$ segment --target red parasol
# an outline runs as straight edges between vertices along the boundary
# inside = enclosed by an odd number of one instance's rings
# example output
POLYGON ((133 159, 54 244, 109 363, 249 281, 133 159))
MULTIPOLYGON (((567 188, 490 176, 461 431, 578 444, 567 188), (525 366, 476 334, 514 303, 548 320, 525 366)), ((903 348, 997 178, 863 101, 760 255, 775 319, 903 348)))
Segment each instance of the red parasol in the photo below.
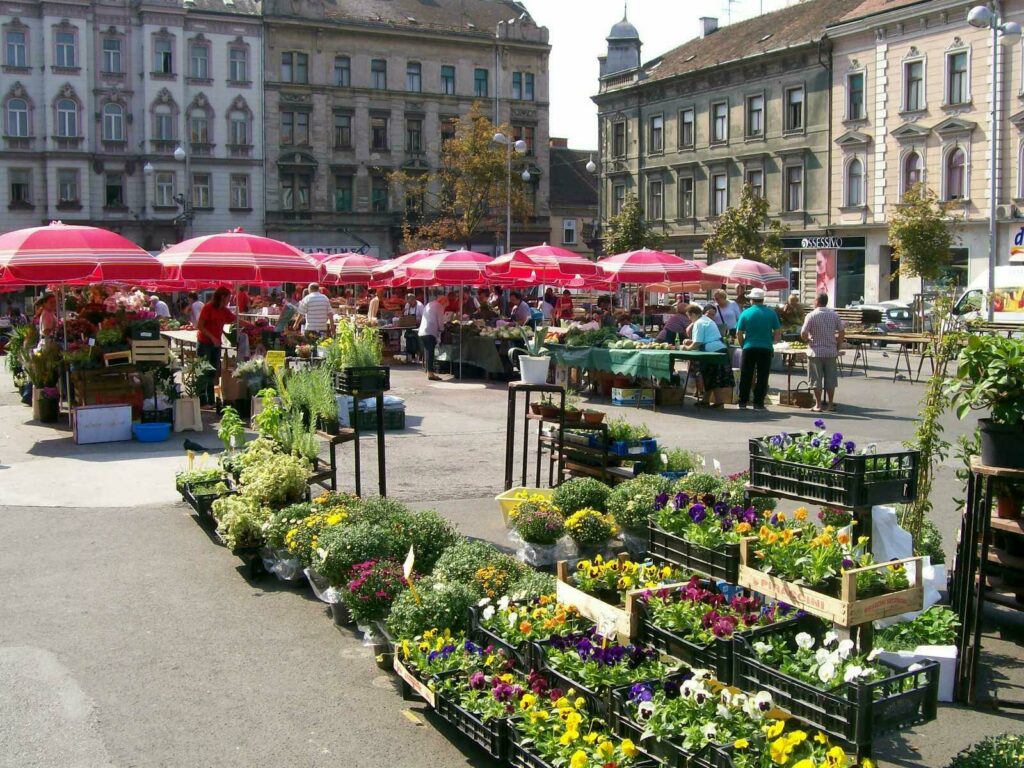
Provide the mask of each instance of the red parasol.
POLYGON ((445 285, 473 285, 486 282, 486 266, 492 261, 492 257, 481 253, 463 250, 447 252, 439 252, 405 265, 404 272, 409 284, 420 286, 445 285))
POLYGON ((84 279, 94 282, 117 280, 129 281, 162 278, 163 267, 155 257, 119 234, 100 228, 88 226, 68 225, 56 221, 46 226, 11 231, 0 236, 0 282, 11 284, 35 284, 58 283, 84 279))
POLYGON ((789 288, 789 282, 787 278, 767 264, 747 259, 736 258, 722 260, 704 268, 702 271, 705 281, 714 281, 720 284, 740 284, 762 288, 767 290, 789 288))
POLYGON ((607 257, 599 261, 598 265, 604 273, 604 279, 611 284, 639 284, 644 285, 652 283, 699 280, 702 272, 695 263, 674 255, 654 250, 643 249, 607 257))
POLYGON ((405 285, 406 281, 405 269, 407 265, 411 264, 435 254, 447 252, 443 250, 425 249, 411 252, 383 262, 373 270, 372 287, 399 287, 405 285))
POLYGON ((559 247, 544 244, 516 250, 498 257, 488 265, 486 273, 489 278, 504 279, 527 279, 535 283, 551 283, 595 276, 599 273, 598 265, 579 254, 559 247))
POLYGON ((193 238, 171 246, 158 256, 167 269, 166 278, 172 280, 220 280, 241 283, 274 283, 315 281, 319 279, 319 268, 316 262, 289 244, 276 240, 246 233, 239 228, 224 233, 193 238))
POLYGON ((383 263, 376 258, 358 254, 347 253, 327 257, 321 264, 321 271, 324 281, 332 285, 358 284, 362 285, 369 284, 374 276, 374 270, 383 263))

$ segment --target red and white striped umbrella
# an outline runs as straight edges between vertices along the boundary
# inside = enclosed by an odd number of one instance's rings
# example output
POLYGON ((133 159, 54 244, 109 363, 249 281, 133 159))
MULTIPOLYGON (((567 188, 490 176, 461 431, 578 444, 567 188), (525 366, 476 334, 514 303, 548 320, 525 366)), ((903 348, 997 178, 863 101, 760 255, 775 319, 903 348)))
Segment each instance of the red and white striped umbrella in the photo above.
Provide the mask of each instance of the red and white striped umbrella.
POLYGON ((412 287, 465 285, 481 284, 486 282, 486 266, 492 261, 492 257, 481 253, 463 250, 439 252, 413 262, 406 263, 403 271, 407 280, 406 284, 412 287))
POLYGON ((550 283, 573 279, 578 276, 586 278, 597 275, 599 271, 596 263, 579 254, 560 247, 544 244, 517 250, 494 259, 488 266, 486 271, 488 277, 499 279, 524 279, 542 283, 550 283))
POLYGON ((374 287, 399 287, 405 285, 406 281, 405 269, 408 265, 438 253, 446 253, 444 250, 423 249, 405 254, 389 260, 383 261, 373 271, 373 278, 370 284, 374 287))
POLYGON ((84 279, 96 282, 119 280, 129 281, 159 279, 163 276, 163 267, 157 258, 119 234, 100 228, 88 226, 68 225, 55 221, 46 226, 16 230, 0 235, 0 282, 12 284, 35 284, 58 283, 84 279))
POLYGON ((763 288, 767 290, 776 289, 783 289, 789 287, 788 279, 770 266, 762 262, 739 258, 721 260, 706 267, 701 270, 705 280, 728 284, 739 284, 763 288))
POLYGON ((354 284, 365 285, 370 283, 374 276, 374 269, 381 265, 381 261, 373 257, 357 254, 347 253, 327 257, 321 264, 321 272, 325 282, 332 285, 349 285, 354 284))
POLYGON ((642 249, 608 257, 596 262, 604 274, 603 279, 612 284, 646 284, 666 282, 681 282, 700 279, 701 271, 695 263, 674 255, 654 250, 642 249))
POLYGON ((171 246, 158 256, 167 269, 166 279, 179 280, 219 280, 242 283, 262 282, 273 283, 315 281, 319 279, 319 265, 301 251, 284 242, 243 232, 240 228, 223 233, 193 238, 171 246))

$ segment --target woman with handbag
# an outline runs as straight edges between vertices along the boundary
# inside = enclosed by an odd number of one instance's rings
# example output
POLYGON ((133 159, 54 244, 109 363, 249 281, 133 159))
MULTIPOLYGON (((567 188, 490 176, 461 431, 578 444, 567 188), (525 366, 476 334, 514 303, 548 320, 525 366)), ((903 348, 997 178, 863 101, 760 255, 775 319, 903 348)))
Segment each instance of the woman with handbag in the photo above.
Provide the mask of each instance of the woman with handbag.
MULTIPOLYGON (((722 408, 727 402, 731 402, 735 381, 731 365, 728 361, 722 363, 702 361, 699 368, 704 388, 705 400, 698 400, 698 405, 705 405, 715 408, 722 408)), ((727 347, 715 322, 697 305, 691 305, 687 310, 687 316, 691 319, 690 338, 683 342, 684 349, 712 352, 726 352, 727 347)))

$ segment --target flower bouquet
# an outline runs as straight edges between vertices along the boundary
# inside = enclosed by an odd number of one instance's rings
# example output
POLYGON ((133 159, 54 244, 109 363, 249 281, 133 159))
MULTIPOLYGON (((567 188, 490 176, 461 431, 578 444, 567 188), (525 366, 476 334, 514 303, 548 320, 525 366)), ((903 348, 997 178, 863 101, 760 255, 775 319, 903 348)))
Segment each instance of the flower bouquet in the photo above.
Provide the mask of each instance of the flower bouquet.
POLYGON ((561 697, 553 701, 540 696, 527 694, 520 700, 519 717, 511 721, 508 761, 513 768, 550 768, 557 765, 566 768, 601 768, 608 765, 618 768, 638 768, 641 764, 646 765, 645 757, 631 739, 619 739, 604 727, 600 720, 589 718, 585 712, 585 700, 570 689, 561 697))
POLYGON ((935 719, 937 706, 939 665, 931 661, 913 665, 903 671, 879 659, 880 650, 858 655, 851 639, 841 639, 822 622, 810 616, 804 616, 796 621, 757 629, 737 637, 735 643, 735 684, 749 690, 765 687, 775 692, 775 703, 781 708, 832 736, 855 745, 867 745, 880 732, 935 719))
POLYGON ((879 453, 873 444, 859 451, 854 443, 838 432, 828 432, 824 421, 819 419, 815 421, 816 432, 788 434, 784 433, 750 440, 750 485, 757 490, 851 509, 879 504, 909 502, 914 498, 916 491, 917 467, 920 455, 918 451, 879 453))
POLYGON ((757 598, 736 594, 730 598, 696 576, 687 583, 678 587, 646 591, 637 598, 640 613, 639 636, 644 642, 695 667, 709 669, 721 683, 731 683, 733 671, 733 637, 755 628, 790 620, 794 617, 794 612, 778 604, 767 605, 757 598))
POLYGON ((798 517, 797 524, 780 528, 769 523, 773 521, 785 521, 785 513, 772 513, 767 524, 761 525, 757 536, 744 539, 741 543, 741 563, 738 576, 738 584, 844 626, 851 626, 903 613, 922 610, 923 600, 923 560, 919 557, 877 564, 867 551, 868 537, 854 539, 848 529, 835 530, 831 525, 820 529, 806 520, 806 510, 800 508, 793 513, 798 517), (915 577, 911 583, 906 570, 908 563, 915 567, 915 577))
POLYGON ((555 636, 535 644, 537 659, 543 659, 543 669, 552 681, 567 689, 573 689, 586 699, 590 713, 606 717, 609 707, 609 697, 612 688, 647 680, 659 679, 675 671, 680 666, 678 662, 664 660, 656 649, 633 644, 621 645, 602 636, 592 627, 584 631, 555 636))
POLYGON ((526 602, 512 602, 505 596, 495 603, 486 598, 471 609, 471 624, 473 637, 479 642, 504 650, 515 662, 518 669, 531 670, 532 648, 528 645, 534 641, 546 640, 553 635, 582 630, 593 624, 584 618, 575 607, 557 602, 554 596, 541 596, 535 600, 526 602))

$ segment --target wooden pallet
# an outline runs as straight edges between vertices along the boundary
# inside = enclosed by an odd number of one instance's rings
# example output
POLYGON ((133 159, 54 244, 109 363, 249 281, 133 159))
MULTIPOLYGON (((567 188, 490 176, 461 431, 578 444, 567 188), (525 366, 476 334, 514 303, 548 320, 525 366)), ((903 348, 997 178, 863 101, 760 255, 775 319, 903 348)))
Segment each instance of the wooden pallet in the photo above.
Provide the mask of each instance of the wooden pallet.
POLYGON ((166 339, 146 340, 141 340, 131 339, 131 354, 133 363, 152 363, 160 365, 166 365, 169 361, 169 346, 166 339))

